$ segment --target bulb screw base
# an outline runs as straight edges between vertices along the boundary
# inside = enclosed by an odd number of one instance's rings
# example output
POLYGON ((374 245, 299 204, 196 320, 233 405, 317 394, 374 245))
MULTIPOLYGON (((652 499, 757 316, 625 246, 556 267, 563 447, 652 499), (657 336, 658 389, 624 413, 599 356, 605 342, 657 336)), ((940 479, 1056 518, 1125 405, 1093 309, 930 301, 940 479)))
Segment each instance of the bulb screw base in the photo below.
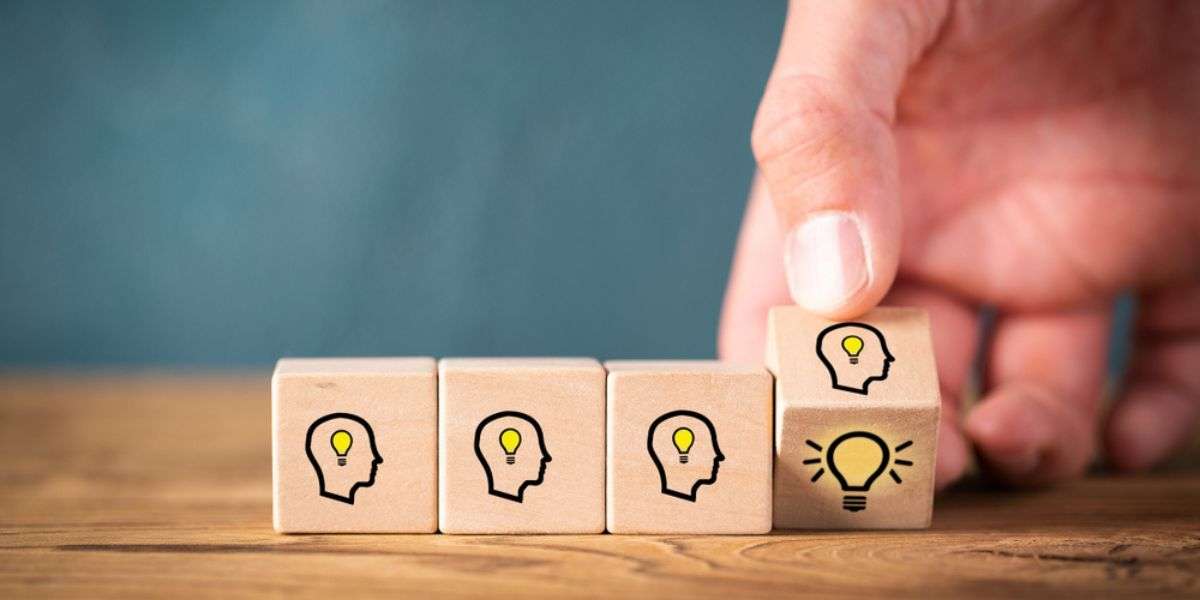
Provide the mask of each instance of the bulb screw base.
POLYGON ((505 459, 506 464, 511 465, 515 464, 515 456, 506 456, 505 459))
POLYGON ((345 466, 347 463, 347 459, 344 457, 338 457, 337 462, 338 466, 345 466))
POLYGON ((866 509, 867 501, 866 496, 854 495, 846 495, 843 499, 843 509, 850 512, 858 512, 866 509))
POLYGON ((849 361, 851 365, 855 365, 859 363, 859 361, 858 357, 850 357, 849 361))
POLYGON ((684 464, 688 463, 688 455, 680 455, 679 460, 680 458, 680 463, 684 464))

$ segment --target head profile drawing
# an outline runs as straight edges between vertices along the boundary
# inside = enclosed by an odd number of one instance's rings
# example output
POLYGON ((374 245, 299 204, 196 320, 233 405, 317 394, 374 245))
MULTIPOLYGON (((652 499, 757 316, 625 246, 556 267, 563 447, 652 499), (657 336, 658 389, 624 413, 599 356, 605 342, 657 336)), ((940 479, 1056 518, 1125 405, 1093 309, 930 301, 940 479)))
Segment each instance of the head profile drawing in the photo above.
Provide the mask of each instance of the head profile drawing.
POLYGON ((373 431, 369 424, 359 416, 347 413, 334 413, 322 417, 313 422, 308 429, 306 439, 306 453, 317 475, 320 496, 349 504, 354 504, 357 490, 374 485, 378 467, 383 461, 377 447, 373 431))
POLYGON ((841 390, 866 395, 871 382, 886 380, 891 364, 895 359, 888 349, 885 338, 879 330, 872 326, 862 323, 848 322, 833 325, 824 329, 817 338, 816 349, 819 358, 830 374, 833 389, 841 390))
POLYGON ((657 469, 663 494, 694 502, 701 486, 713 484, 717 481, 720 462, 726 459, 719 447, 715 428, 708 418, 697 412, 685 410, 676 410, 658 417, 649 427, 647 443, 649 454, 657 469))
POLYGON ((489 495, 517 502, 523 502, 525 489, 543 483, 547 464, 551 460, 540 425, 529 415, 514 411, 503 411, 491 415, 482 420, 476 430, 474 442, 475 453, 485 471, 489 495))

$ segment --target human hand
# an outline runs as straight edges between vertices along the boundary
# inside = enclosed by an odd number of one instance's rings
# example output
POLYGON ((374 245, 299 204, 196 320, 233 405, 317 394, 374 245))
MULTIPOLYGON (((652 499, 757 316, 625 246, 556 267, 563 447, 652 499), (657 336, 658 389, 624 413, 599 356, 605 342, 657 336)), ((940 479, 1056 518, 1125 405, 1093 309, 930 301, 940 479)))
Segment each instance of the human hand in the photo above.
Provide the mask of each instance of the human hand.
POLYGON ((1057 0, 994 2, 937 0, 904 2, 793 0, 778 56, 758 113, 752 139, 760 173, 751 192, 723 309, 718 348, 725 359, 762 360, 767 308, 791 301, 835 320, 854 317, 881 302, 925 307, 929 312, 943 398, 937 479, 942 488, 963 474, 971 444, 990 471, 1013 484, 1039 484, 1081 475, 1102 439, 1111 463, 1121 469, 1149 468, 1189 440, 1200 412, 1200 43, 1200 3, 1057 0), (1100 416, 1113 297, 1131 288, 1140 295, 1135 351, 1126 386, 1103 425, 1100 416), (984 400, 968 414, 960 415, 961 396, 979 339, 978 307, 987 303, 1000 311, 985 359, 984 400))

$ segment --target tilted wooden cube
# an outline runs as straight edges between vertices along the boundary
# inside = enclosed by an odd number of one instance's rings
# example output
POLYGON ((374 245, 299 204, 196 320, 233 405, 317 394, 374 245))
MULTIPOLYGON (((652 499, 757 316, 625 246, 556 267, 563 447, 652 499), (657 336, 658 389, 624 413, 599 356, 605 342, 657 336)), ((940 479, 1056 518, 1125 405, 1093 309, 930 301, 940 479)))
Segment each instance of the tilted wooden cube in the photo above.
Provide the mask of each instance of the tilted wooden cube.
POLYGON ((772 402, 772 378, 763 367, 706 361, 608 361, 607 407, 607 529, 613 533, 674 533, 747 534, 771 531, 772 402))
POLYGON ((919 309, 880 308, 850 322, 826 321, 791 306, 773 308, 769 313, 767 366, 775 376, 775 434, 774 523, 776 528, 925 528, 931 523, 940 396, 927 315, 919 309))
POLYGON ((604 464, 605 373, 598 360, 577 358, 449 358, 439 363, 439 520, 443 533, 598 533, 604 530, 604 464))
POLYGON ((281 533, 388 532, 432 532, 436 530, 437 425, 436 362, 431 358, 368 358, 284 359, 279 360, 272 379, 274 529, 281 533))

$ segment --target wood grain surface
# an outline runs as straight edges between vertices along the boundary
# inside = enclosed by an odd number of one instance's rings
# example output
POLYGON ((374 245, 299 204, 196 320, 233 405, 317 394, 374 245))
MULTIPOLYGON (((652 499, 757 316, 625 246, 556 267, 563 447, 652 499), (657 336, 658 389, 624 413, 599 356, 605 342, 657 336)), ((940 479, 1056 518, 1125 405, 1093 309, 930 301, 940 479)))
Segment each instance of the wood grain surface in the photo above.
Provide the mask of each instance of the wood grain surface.
POLYGON ((554 597, 767 598, 798 596, 1064 596, 1196 597, 1200 592, 1200 474, 1194 452, 1174 466, 1149 475, 1127 477, 1099 474, 1072 484, 1037 492, 1010 492, 969 485, 938 498, 931 530, 911 532, 782 532, 761 536, 615 536, 277 535, 271 531, 269 384, 267 373, 237 375, 0 375, 0 598, 173 596, 234 598, 257 596, 341 598, 406 594, 504 598, 554 597))

